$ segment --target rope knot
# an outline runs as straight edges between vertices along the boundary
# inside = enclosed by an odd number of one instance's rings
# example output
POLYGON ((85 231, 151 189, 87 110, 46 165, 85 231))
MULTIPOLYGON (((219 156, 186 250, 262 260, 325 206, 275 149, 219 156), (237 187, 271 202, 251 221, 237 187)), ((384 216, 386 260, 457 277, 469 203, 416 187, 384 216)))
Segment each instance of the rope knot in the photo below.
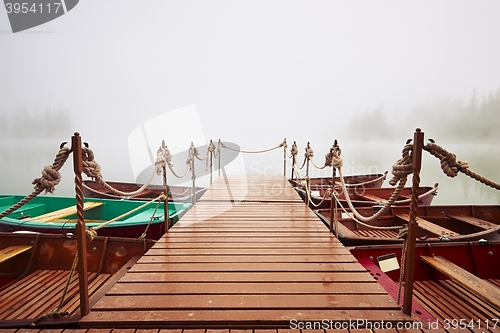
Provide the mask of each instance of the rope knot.
POLYGON ((290 151, 290 152, 292 156, 296 156, 298 153, 298 149, 296 143, 296 141, 294 141, 294 142, 290 151))
POLYGON ((411 144, 406 144, 403 149, 402 153, 402 157, 393 165, 393 171, 392 169, 393 178, 388 182, 393 186, 397 184, 399 180, 405 178, 412 173, 412 159, 410 153, 413 148, 411 144))
POLYGON ((279 147, 284 147, 285 151, 288 147, 288 146, 286 141, 286 137, 282 143, 280 143, 279 147))
POLYGON ((167 163, 170 167, 174 166, 171 164, 172 156, 172 155, 170 151, 163 141, 162 140, 162 145, 157 151, 157 157, 155 161, 155 171, 157 175, 158 175, 162 174, 163 170, 163 168, 167 163))
POLYGON ((45 190, 45 193, 53 193, 56 185, 60 182, 61 178, 59 171, 64 164, 71 153, 71 149, 66 147, 62 144, 54 160, 53 164, 49 166, 45 166, 42 172, 42 177, 36 178, 33 180, 32 184, 35 185, 35 189, 37 188, 41 188, 45 190))
POLYGON ((397 237, 399 239, 403 239, 404 241, 407 237, 408 233, 408 225, 406 224, 400 227, 397 237))
POLYGON ((308 141, 306 148, 305 147, 305 152, 304 156, 309 160, 311 160, 314 155, 314 153, 311 147, 310 148, 310 144, 308 141))
POLYGON ((94 160, 94 155, 93 151, 89 148, 88 147, 84 147, 83 149, 82 147, 82 162, 83 172, 90 178, 94 180, 100 179, 102 178, 100 165, 96 162, 94 160))
POLYGON ((39 187, 44 189, 46 193, 53 193, 56 185, 60 182, 61 176, 59 172, 52 166, 45 166, 42 172, 42 177, 36 178, 33 180, 32 184, 35 185, 35 188, 39 187))
POLYGON ((329 154, 328 152, 325 156, 325 166, 331 166, 337 169, 341 168, 343 164, 343 162, 342 158, 340 158, 341 153, 341 149, 338 145, 338 141, 336 140, 335 140, 333 145, 330 149, 329 154))
POLYGON ((92 228, 93 227, 88 227, 86 230, 86 238, 87 242, 92 242, 90 241, 94 240, 97 235, 97 231, 92 228))

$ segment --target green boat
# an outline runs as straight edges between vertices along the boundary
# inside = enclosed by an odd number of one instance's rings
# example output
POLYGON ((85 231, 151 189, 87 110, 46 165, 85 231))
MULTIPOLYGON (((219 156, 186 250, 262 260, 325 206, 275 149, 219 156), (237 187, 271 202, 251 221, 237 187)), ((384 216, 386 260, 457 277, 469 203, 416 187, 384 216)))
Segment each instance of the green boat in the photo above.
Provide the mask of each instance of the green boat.
MULTIPOLYGON (((97 235, 117 237, 138 238, 146 231, 145 238, 157 240, 165 233, 164 203, 152 202, 148 203, 130 200, 121 200, 90 198, 84 198, 84 216, 86 227, 98 228, 97 235), (103 227, 99 227, 104 223, 117 219, 103 227)), ((76 208, 76 199, 72 197, 38 196, 0 220, 0 232, 32 232, 71 235, 75 235, 75 226, 77 221, 76 208)), ((191 203, 168 202, 168 217, 170 226, 176 223, 185 213, 191 207, 191 203)), ((13 195, 0 195, 0 213, 5 211, 23 199, 23 196, 13 195)))

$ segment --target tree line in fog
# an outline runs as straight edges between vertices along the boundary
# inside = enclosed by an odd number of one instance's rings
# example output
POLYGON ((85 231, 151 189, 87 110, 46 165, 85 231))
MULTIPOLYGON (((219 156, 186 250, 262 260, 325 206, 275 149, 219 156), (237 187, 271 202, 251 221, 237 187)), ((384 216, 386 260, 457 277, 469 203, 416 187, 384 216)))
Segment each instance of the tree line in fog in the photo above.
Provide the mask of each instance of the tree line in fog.
POLYGON ((474 141, 486 141, 500 138, 499 126, 500 122, 500 86, 495 93, 491 92, 479 98, 476 88, 472 92, 467 102, 456 98, 441 96, 435 96, 409 110, 386 111, 383 103, 373 110, 368 110, 353 117, 349 124, 351 138, 362 140, 395 140, 412 137, 414 129, 418 127, 435 139, 463 143, 474 141))
POLYGON ((68 128, 71 128, 71 118, 68 110, 60 109, 48 109, 42 112, 30 111, 24 108, 11 113, 0 113, 0 138, 52 138, 67 134, 68 128))

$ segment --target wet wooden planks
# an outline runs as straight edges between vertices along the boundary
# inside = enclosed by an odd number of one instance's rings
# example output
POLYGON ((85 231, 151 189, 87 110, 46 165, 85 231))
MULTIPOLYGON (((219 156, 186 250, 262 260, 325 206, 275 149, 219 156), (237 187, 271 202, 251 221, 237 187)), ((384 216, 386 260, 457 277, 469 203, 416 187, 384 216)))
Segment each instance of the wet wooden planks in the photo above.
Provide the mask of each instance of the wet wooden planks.
MULTIPOLYGON (((0 293, 0 321, 18 320, 25 319, 34 319, 42 317, 57 307, 68 279, 69 271, 37 270, 24 278, 3 289, 0 293), (46 287, 40 289, 41 285, 46 287)), ((65 298, 61 311, 68 312, 70 316, 76 312, 79 307, 79 297, 78 274, 74 273, 65 298)), ((104 284, 110 276, 109 274, 103 274, 89 273, 88 278, 90 295, 94 294, 98 288, 104 284)))
POLYGON ((233 176, 219 179, 210 187, 197 204, 132 267, 105 296, 94 305, 90 313, 79 322, 82 327, 177 328, 205 328, 209 327, 256 328, 261 327, 290 328, 290 320, 374 320, 407 321, 411 319, 403 314, 390 296, 386 293, 303 202, 284 177, 233 176))
MULTIPOLYGON (((446 330, 442 328, 432 329, 421 329, 417 328, 411 329, 407 329, 403 328, 399 329, 395 328, 389 329, 358 329, 354 328, 350 329, 332 329, 328 328, 324 329, 301 329, 297 328, 285 329, 114 329, 44 329, 40 330, 36 329, 7 329, 2 333, 448 333, 457 333, 484 332, 480 330, 470 330, 466 329, 454 330, 446 330)), ((318 323, 318 327, 321 327, 321 323, 318 323)))

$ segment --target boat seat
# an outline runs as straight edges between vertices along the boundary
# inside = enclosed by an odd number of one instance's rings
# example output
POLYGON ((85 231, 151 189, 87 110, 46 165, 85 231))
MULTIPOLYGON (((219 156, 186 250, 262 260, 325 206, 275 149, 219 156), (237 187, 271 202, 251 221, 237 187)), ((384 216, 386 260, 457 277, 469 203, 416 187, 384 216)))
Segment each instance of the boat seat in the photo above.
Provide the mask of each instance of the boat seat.
POLYGON ((364 194, 360 195, 358 194, 359 197, 370 201, 374 201, 380 203, 389 201, 386 199, 384 199, 380 197, 370 194, 364 194))
MULTIPOLYGON (((69 207, 65 208, 34 217, 24 220, 28 221, 51 222, 77 213, 76 205, 69 207)), ((100 202, 84 202, 84 210, 88 210, 100 206, 104 203, 100 202)))
POLYGON ((439 256, 420 256, 421 260, 459 284, 466 289, 471 291, 483 300, 493 305, 500 310, 500 289, 491 283, 478 277, 444 258, 439 256))
POLYGON ((18 245, 14 246, 11 246, 4 248, 0 250, 0 263, 2 263, 16 256, 29 250, 34 246, 31 245, 18 245))
MULTIPOLYGON (((432 233, 439 236, 456 237, 461 235, 453 231, 440 226, 436 224, 419 217, 418 216, 416 220, 417 222, 419 227, 432 233)), ((410 221, 409 214, 397 214, 395 216, 407 222, 409 222, 410 221)))
POLYGON ((496 228, 498 225, 481 219, 470 216, 449 215, 446 215, 449 217, 465 223, 470 224, 483 229, 486 230, 494 228, 496 228))

